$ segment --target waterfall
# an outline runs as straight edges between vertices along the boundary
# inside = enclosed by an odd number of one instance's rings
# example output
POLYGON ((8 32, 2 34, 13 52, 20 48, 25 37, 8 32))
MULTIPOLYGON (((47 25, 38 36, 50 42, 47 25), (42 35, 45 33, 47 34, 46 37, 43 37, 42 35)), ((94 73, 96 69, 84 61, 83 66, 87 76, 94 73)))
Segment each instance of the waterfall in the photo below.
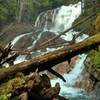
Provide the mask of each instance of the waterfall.
MULTIPOLYGON (((47 11, 48 12, 42 12, 37 18, 37 19, 35 23, 35 27, 38 27, 38 29, 42 29, 42 31, 38 34, 33 34, 32 39, 34 39, 31 45, 30 45, 26 48, 31 48, 37 45, 37 41, 42 40, 38 43, 40 43, 46 38, 47 40, 51 38, 51 37, 49 37, 48 33, 52 34, 52 37, 69 28, 73 25, 72 24, 77 17, 81 14, 81 4, 80 2, 78 3, 73 5, 65 6, 64 5, 56 9, 47 11), (46 34, 48 35, 44 35, 44 33, 46 34), (38 36, 35 36, 36 35, 38 36)), ((61 86, 61 89, 60 94, 65 97, 70 98, 70 100, 89 100, 89 99, 86 93, 83 89, 73 87, 74 84, 78 81, 82 79, 82 75, 81 74, 84 68, 84 61, 87 55, 85 54, 81 54, 83 55, 79 55, 78 54, 79 58, 76 62, 74 67, 73 67, 72 71, 71 71, 67 74, 66 72, 64 75, 65 80, 66 78, 66 83, 65 83, 60 79, 59 78, 51 79, 51 83, 53 87, 57 81, 58 82, 59 82, 61 86)), ((74 34, 78 34, 78 32, 76 32, 73 30, 71 30, 60 37, 61 40, 68 41, 72 40, 73 33, 74 34)), ((51 52, 60 48, 48 48, 50 47, 46 48, 45 52, 40 50, 33 52, 31 56, 34 57, 38 55, 42 54, 46 52, 51 52)), ((12 40, 12 44, 15 45, 18 41, 19 40, 23 37, 32 33, 25 33, 27 34, 23 34, 16 37, 12 40)), ((28 55, 22 56, 20 54, 20 56, 16 58, 15 64, 26 60, 26 56, 28 55)), ((81 41, 87 38, 89 36, 84 34, 83 34, 76 39, 76 43, 81 41)))

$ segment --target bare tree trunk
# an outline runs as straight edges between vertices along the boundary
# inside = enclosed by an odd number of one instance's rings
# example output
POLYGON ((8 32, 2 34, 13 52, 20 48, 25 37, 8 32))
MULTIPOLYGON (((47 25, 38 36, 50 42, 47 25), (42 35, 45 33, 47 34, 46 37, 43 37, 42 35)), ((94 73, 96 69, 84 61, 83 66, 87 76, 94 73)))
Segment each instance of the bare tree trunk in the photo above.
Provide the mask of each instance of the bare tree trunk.
POLYGON ((97 47, 100 45, 100 33, 98 34, 97 34, 79 43, 74 44, 69 46, 66 46, 58 50, 51 52, 45 54, 32 59, 21 63, 17 64, 13 66, 11 66, 8 68, 1 68, 0 71, 0 80, 1 82, 5 79, 9 78, 10 74, 12 76, 16 74, 18 72, 23 72, 25 74, 29 74, 29 72, 34 71, 35 71, 38 67, 39 71, 47 70, 51 68, 55 65, 62 62, 70 59, 74 56, 79 55, 77 54, 81 54, 97 47))
POLYGON ((84 14, 84 9, 85 11, 84 4, 84 0, 81 0, 81 13, 84 14))
POLYGON ((17 9, 17 14, 16 18, 18 23, 20 23, 22 19, 23 12, 25 7, 26 0, 18 0, 18 9, 17 7, 18 11, 17 9))

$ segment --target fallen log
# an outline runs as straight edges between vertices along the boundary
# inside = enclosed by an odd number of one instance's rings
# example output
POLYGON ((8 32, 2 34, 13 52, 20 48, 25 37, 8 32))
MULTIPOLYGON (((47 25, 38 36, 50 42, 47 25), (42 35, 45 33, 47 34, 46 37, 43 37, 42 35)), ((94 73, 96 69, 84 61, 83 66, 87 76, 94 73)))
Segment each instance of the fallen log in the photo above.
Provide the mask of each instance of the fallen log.
POLYGON ((68 46, 66 46, 58 50, 44 54, 30 60, 26 61, 23 62, 9 67, 10 68, 1 68, 0 71, 0 79, 1 83, 4 79, 9 78, 9 76, 13 76, 18 72, 23 72, 24 74, 28 74, 33 71, 35 71, 38 67, 39 71, 48 70, 54 66, 55 65, 62 62, 70 59, 75 56, 79 54, 81 54, 97 47, 100 45, 100 33, 98 34, 97 34, 89 38, 84 40, 84 41, 68 46))

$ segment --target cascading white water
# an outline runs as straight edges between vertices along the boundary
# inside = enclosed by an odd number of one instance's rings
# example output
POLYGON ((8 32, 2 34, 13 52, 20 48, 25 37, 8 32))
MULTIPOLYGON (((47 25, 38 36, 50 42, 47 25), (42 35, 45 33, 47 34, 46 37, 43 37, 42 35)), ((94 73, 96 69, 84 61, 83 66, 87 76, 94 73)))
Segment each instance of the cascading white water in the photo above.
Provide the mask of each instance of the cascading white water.
POLYGON ((54 27, 52 29, 57 32, 62 32, 67 29, 71 27, 73 22, 74 22, 74 21, 81 13, 81 6, 80 2, 74 5, 65 6, 61 6, 60 10, 58 12, 54 21, 54 27))
POLYGON ((18 40, 27 35, 29 35, 33 33, 31 32, 29 33, 22 34, 14 38, 11 43, 13 47, 16 43, 17 41, 18 43, 18 40))
MULTIPOLYGON (((45 25, 43 27, 43 31, 49 31, 53 32, 57 35, 60 33, 58 32, 62 32, 67 29, 71 27, 73 22, 74 22, 74 21, 81 13, 81 4, 80 2, 74 5, 64 6, 62 6, 53 11, 54 12, 52 16, 52 20, 51 24, 52 23, 50 27, 49 28, 46 26, 49 26, 47 21, 48 17, 47 14, 43 15, 44 13, 40 14, 35 23, 35 26, 42 25, 41 22, 41 15, 42 17, 42 14, 46 20, 45 21, 45 25)), ((66 74, 65 72, 64 77, 66 79, 66 83, 64 83, 61 79, 57 78, 51 80, 51 83, 53 87, 57 81, 58 82, 59 82, 61 86, 61 90, 60 93, 62 96, 70 98, 72 97, 75 99, 69 99, 72 100, 88 100, 90 99, 86 99, 89 97, 84 97, 85 91, 81 89, 73 87, 73 86, 75 83, 76 82, 82 78, 82 75, 81 74, 84 68, 84 63, 83 63, 86 57, 86 54, 81 54, 83 55, 79 55, 79 59, 76 62, 75 66, 74 67, 70 73, 66 74), (81 97, 82 95, 82 98, 80 99, 77 97, 81 97), (76 96, 77 98, 74 97, 76 96)), ((73 34, 77 34, 79 33, 72 30, 68 32, 61 36, 62 39, 67 40, 67 41, 72 40, 72 39, 73 34)), ((79 42, 83 40, 88 37, 88 36, 84 34, 84 35, 79 36, 76 40, 76 42, 79 42)), ((20 62, 25 61, 25 56, 20 56, 16 59, 15 63, 19 63, 19 60, 20 62)), ((33 47, 33 46, 37 41, 38 40, 40 39, 43 33, 42 31, 37 37, 37 38, 33 43, 32 45, 27 48, 29 48, 33 47)), ((13 43, 13 45, 22 37, 26 35, 26 34, 22 35, 21 35, 15 38, 12 43, 13 43)), ((55 50, 57 48, 46 48, 47 52, 51 52, 55 50)))
MULTIPOLYGON (((53 86, 57 83, 55 82, 59 82, 61 86, 61 88, 60 95, 61 95, 67 98, 74 98, 75 100, 76 97, 83 96, 82 99, 83 100, 88 100, 86 98, 89 98, 85 96, 85 97, 81 94, 85 93, 86 92, 82 89, 81 89, 74 87, 75 82, 79 81, 80 79, 81 81, 82 75, 81 74, 84 68, 84 61, 86 57, 86 54, 81 54, 83 55, 79 55, 80 59, 76 61, 76 63, 72 71, 71 71, 67 74, 66 72, 63 77, 67 80, 66 81, 65 84, 61 79, 57 78, 51 80, 52 87, 53 86)), ((82 100, 80 99, 79 99, 77 100, 82 100)))

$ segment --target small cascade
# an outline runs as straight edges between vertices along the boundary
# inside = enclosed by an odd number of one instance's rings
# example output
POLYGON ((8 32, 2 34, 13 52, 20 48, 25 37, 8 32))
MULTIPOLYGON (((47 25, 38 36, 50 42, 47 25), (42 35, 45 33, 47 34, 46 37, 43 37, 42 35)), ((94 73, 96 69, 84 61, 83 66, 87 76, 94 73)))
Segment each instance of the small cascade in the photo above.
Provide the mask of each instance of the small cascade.
POLYGON ((70 71, 67 75, 65 72, 64 77, 66 79, 66 83, 65 83, 60 79, 56 78, 51 80, 51 83, 53 87, 57 81, 58 82, 59 82, 61 86, 61 88, 60 95, 61 95, 67 98, 72 98, 69 100, 81 100, 82 97, 82 100, 90 100, 89 97, 88 97, 86 92, 82 89, 74 87, 75 82, 76 82, 82 79, 82 75, 81 74, 84 68, 84 64, 83 63, 87 55, 83 54, 78 56, 80 57, 80 59, 76 61, 76 63, 72 71, 70 71))
POLYGON ((41 28, 43 31, 47 31, 51 29, 51 28, 54 24, 54 21, 59 9, 60 8, 57 8, 53 10, 49 10, 45 12, 42 12, 37 18, 35 22, 35 27, 41 28))
MULTIPOLYGON (((17 46, 15 45, 19 42, 18 41, 22 40, 22 38, 31 37, 32 33, 31 31, 30 33, 28 33, 22 34, 16 37, 11 41, 12 47, 17 46)), ((20 43, 21 43, 21 42, 20 41, 20 43)), ((19 44, 18 43, 18 45, 19 45, 19 44)))

